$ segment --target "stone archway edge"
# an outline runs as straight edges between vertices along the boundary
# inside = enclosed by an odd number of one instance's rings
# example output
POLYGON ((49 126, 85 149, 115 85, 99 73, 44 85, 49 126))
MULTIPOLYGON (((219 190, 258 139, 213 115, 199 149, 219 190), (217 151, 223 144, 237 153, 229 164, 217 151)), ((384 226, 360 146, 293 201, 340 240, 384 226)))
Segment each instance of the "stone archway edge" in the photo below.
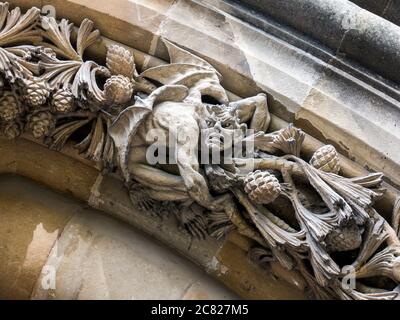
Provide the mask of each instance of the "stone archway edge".
POLYGON ((371 0, 352 0, 352 2, 369 11, 397 25, 400 25, 400 21, 399 12, 400 7, 398 2, 389 0, 385 1, 378 2, 371 0))
POLYGON ((348 56, 396 83, 400 83, 400 77, 394 66, 399 66, 398 53, 400 49, 400 27, 368 11, 361 8, 352 2, 345 0, 333 0, 329 1, 319 0, 296 0, 290 1, 270 0, 266 1, 248 0, 232 1, 224 1, 230 3, 239 3, 275 19, 279 22, 287 25, 317 40, 337 53, 348 56), (359 50, 363 47, 365 51, 359 50))

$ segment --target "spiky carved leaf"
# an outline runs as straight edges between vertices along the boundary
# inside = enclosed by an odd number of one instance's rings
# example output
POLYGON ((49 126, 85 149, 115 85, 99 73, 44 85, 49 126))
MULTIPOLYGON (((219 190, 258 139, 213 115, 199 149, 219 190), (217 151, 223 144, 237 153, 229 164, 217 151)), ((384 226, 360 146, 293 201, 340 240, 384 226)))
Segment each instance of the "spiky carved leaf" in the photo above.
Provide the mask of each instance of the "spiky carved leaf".
POLYGON ((68 60, 60 60, 54 55, 47 53, 42 53, 41 58, 40 65, 45 71, 42 78, 49 82, 51 88, 71 86, 71 90, 75 97, 82 101, 86 101, 90 99, 95 103, 102 105, 105 101, 104 94, 97 84, 96 77, 97 74, 108 74, 105 68, 92 61, 83 61, 83 56, 85 49, 99 39, 100 35, 98 30, 93 30, 93 22, 88 19, 83 20, 78 30, 77 35, 76 50, 71 41, 71 35, 73 31, 73 24, 63 18, 59 23, 52 17, 42 17, 42 24, 46 25, 45 30, 42 30, 42 36, 51 43, 41 43, 45 46, 52 49, 59 56, 68 60))
POLYGON ((82 22, 78 30, 77 39, 77 43, 76 45, 77 49, 76 51, 80 57, 83 57, 84 52, 86 48, 90 46, 96 42, 100 39, 100 34, 99 30, 93 30, 94 26, 93 22, 90 20, 85 18, 82 22))
POLYGON ((9 12, 9 7, 8 3, 0 3, 0 71, 4 73, 5 77, 9 82, 14 83, 17 79, 30 78, 33 74, 38 75, 39 69, 37 63, 30 62, 31 56, 40 50, 36 47, 25 44, 30 42, 33 43, 40 41, 41 37, 39 33, 35 28, 40 16, 40 10, 36 8, 31 8, 22 16, 20 9, 16 8, 9 12), (19 43, 23 43, 23 45, 15 47, 8 47, 19 43))
POLYGON ((301 130, 295 127, 291 124, 286 128, 282 129, 272 133, 265 133, 260 131, 244 139, 244 141, 253 141, 255 148, 270 153, 274 153, 278 150, 282 151, 286 154, 291 154, 299 157, 302 144, 305 138, 305 133, 301 130))
POLYGON ((41 39, 40 35, 37 30, 34 29, 39 19, 40 15, 40 10, 37 8, 32 8, 27 11, 22 17, 21 15, 21 11, 18 7, 14 9, 10 12, 8 11, 9 7, 9 3, 0 3, 0 46, 5 47, 13 44, 30 42, 32 43, 40 41, 41 39))

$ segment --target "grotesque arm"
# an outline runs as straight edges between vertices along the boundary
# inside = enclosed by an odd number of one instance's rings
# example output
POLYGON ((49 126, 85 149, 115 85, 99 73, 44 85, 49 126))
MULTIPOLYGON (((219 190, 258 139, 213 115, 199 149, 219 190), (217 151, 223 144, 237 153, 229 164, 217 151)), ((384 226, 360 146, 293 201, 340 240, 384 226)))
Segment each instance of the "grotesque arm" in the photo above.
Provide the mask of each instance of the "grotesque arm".
POLYGON ((241 123, 246 122, 250 120, 250 129, 257 131, 267 131, 270 121, 270 115, 268 110, 267 101, 267 96, 263 93, 261 93, 256 96, 248 98, 233 102, 229 103, 229 108, 232 114, 238 116, 241 123))

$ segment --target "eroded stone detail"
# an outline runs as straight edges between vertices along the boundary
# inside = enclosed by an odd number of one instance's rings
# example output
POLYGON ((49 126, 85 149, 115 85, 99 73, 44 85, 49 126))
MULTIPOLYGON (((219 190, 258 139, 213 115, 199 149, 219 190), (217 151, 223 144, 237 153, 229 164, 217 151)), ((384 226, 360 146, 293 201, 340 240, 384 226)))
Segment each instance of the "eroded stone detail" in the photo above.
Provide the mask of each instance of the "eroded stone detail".
POLYGON ((374 201, 382 196, 382 173, 372 173, 363 177, 347 178, 340 175, 339 158, 334 146, 324 146, 315 152, 309 163, 301 158, 301 148, 305 135, 301 130, 292 126, 275 132, 267 132, 270 120, 266 95, 262 94, 237 101, 231 101, 220 83, 221 76, 214 67, 204 60, 165 40, 170 58, 170 64, 153 67, 138 74, 132 52, 115 45, 108 47, 106 66, 84 59, 84 50, 100 38, 99 32, 93 29, 93 23, 85 18, 77 32, 76 41, 71 41, 74 26, 64 19, 58 22, 52 18, 40 17, 39 9, 33 8, 23 15, 18 8, 8 12, 8 4, 0 4, 0 68, 3 94, 0 98, 0 118, 3 135, 16 139, 25 129, 53 149, 61 150, 68 140, 78 141, 75 146, 83 156, 96 162, 107 172, 116 169, 124 180, 132 201, 141 208, 159 215, 173 213, 184 230, 199 238, 210 236, 221 237, 233 229, 250 238, 257 244, 250 254, 253 260, 259 260, 264 265, 272 259, 278 260, 285 268, 299 271, 315 297, 351 299, 393 299, 398 297, 400 277, 400 243, 396 235, 399 231, 399 205, 394 206, 393 229, 373 207, 374 201), (238 145, 241 155, 247 142, 255 148, 244 157, 234 153, 232 161, 206 162, 200 157, 197 148, 202 147, 212 154, 222 154, 238 145), (147 152, 155 143, 175 156, 174 163, 150 163, 147 152), (173 145, 148 134, 154 131, 161 132, 162 136, 175 138, 173 145), (293 214, 293 221, 288 221, 277 213, 282 209, 293 214), (345 284, 349 270, 353 272, 354 286, 345 284))

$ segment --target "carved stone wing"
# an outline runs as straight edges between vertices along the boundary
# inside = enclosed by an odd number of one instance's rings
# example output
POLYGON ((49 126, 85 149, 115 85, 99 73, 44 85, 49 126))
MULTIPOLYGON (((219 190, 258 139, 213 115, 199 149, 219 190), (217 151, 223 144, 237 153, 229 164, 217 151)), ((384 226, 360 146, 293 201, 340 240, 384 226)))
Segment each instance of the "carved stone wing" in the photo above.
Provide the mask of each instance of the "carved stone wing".
POLYGON ((171 101, 180 102, 184 100, 188 93, 187 87, 179 85, 167 85, 159 88, 152 92, 147 98, 143 99, 137 97, 134 105, 127 108, 122 112, 119 115, 109 127, 109 134, 114 141, 117 153, 118 163, 126 182, 129 182, 130 176, 127 167, 127 159, 131 138, 136 132, 139 126, 152 111, 154 106, 158 103, 165 101, 171 101))
POLYGON ((183 85, 189 88, 189 98, 195 101, 201 102, 201 95, 207 95, 213 97, 221 103, 228 103, 228 98, 225 90, 220 83, 221 76, 216 69, 204 60, 188 52, 165 40, 163 41, 167 47, 170 58, 170 64, 157 66, 146 70, 139 76, 142 78, 147 78, 158 82, 164 85, 183 85))

